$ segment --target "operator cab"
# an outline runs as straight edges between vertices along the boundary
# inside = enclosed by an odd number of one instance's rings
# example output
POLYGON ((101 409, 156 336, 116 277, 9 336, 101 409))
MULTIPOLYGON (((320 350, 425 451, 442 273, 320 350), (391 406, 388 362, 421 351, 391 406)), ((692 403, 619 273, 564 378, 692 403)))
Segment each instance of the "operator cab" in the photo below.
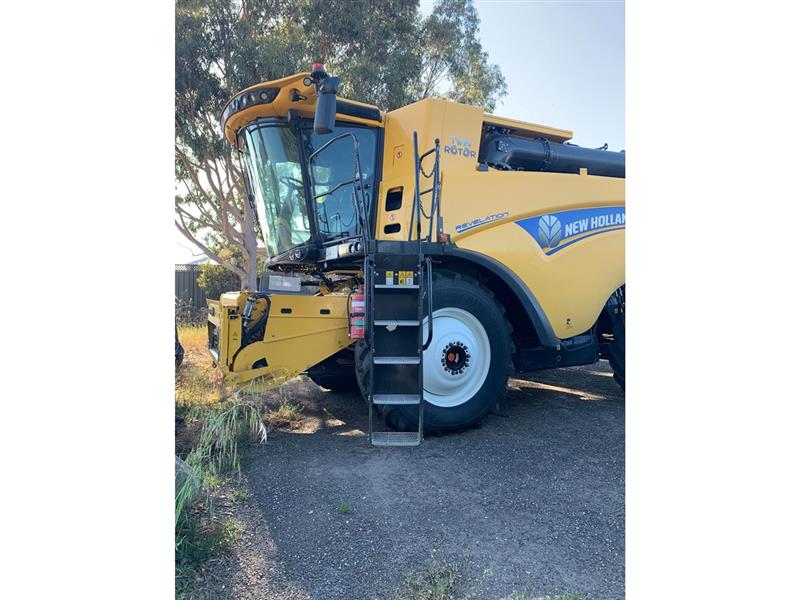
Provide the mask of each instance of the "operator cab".
MULTIPOLYGON (((230 131, 230 124, 238 114, 223 115, 223 126, 227 135, 234 134, 249 200, 255 208, 269 258, 269 268, 292 270, 329 270, 332 261, 338 269, 360 264, 370 232, 374 225, 373 202, 379 181, 380 127, 363 123, 336 120, 337 113, 359 112, 361 106, 336 99, 335 92, 320 92, 320 81, 333 80, 323 72, 304 79, 304 85, 318 91, 317 111, 302 110, 309 98, 294 89, 289 92, 285 117, 272 101, 267 115, 241 121, 237 130, 230 131), (328 100, 327 123, 320 123, 319 107, 328 100)), ((285 90, 276 94, 279 101, 285 90)))
POLYGON ((310 119, 299 119, 290 124, 285 119, 261 118, 244 127, 238 135, 238 143, 244 168, 247 191, 256 209, 271 263, 302 263, 325 259, 325 248, 358 242, 363 233, 360 229, 353 187, 345 183, 354 179, 355 145, 348 135, 316 154, 309 169, 309 157, 342 134, 351 134, 357 140, 366 207, 370 207, 376 184, 377 132, 375 128, 338 122, 330 134, 316 134, 310 119))

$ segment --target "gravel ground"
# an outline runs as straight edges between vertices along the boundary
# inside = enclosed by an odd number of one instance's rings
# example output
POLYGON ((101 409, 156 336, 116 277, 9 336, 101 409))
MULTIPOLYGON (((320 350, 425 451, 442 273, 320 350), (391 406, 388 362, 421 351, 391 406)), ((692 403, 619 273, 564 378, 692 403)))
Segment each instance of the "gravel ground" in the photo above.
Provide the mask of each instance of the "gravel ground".
POLYGON ((304 406, 304 421, 301 430, 271 433, 267 444, 258 448, 244 473, 250 497, 224 509, 245 527, 231 555, 212 566, 218 594, 241 599, 305 599, 344 600, 393 598, 407 574, 439 560, 457 566, 462 579, 461 588, 475 599, 498 600, 516 591, 531 590, 541 595, 577 592, 595 600, 624 598, 624 399, 604 361, 597 365, 538 373, 525 379, 511 379, 509 392, 482 428, 444 437, 428 437, 419 448, 371 448, 365 439, 366 407, 357 395, 328 393, 307 381, 294 381, 282 393, 304 406))

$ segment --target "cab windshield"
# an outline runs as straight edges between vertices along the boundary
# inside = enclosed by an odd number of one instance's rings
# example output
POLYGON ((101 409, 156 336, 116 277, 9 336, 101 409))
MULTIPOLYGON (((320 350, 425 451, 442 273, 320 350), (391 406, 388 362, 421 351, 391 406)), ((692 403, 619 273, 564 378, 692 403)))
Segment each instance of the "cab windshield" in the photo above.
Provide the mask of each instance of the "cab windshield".
POLYGON ((268 254, 275 256, 310 241, 311 233, 304 188, 299 148, 295 133, 286 126, 260 124, 256 123, 243 131, 243 154, 246 170, 246 179, 256 207, 268 254))
POLYGON ((352 138, 347 137, 334 143, 315 157, 311 177, 305 172, 301 157, 307 157, 334 137, 344 133, 352 133, 358 141, 365 200, 369 208, 375 181, 376 132, 370 128, 337 124, 333 134, 317 135, 310 126, 300 128, 299 138, 296 130, 281 122, 257 121, 242 131, 240 141, 245 167, 246 184, 255 204, 268 253, 271 257, 282 254, 295 247, 309 243, 312 237, 310 218, 314 220, 315 232, 322 243, 358 234, 358 218, 353 196, 353 185, 339 185, 355 178, 355 151, 352 138), (304 177, 309 178, 313 198, 307 201, 304 177), (299 144, 300 138, 304 146, 302 155, 299 144), (309 205, 314 213, 309 217, 309 205))

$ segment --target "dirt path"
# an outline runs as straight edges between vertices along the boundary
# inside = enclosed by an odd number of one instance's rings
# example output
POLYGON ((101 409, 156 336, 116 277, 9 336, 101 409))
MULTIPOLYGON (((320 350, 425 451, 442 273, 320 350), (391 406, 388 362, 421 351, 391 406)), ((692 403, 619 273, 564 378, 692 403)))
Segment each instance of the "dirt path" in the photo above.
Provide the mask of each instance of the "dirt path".
POLYGON ((259 448, 245 471, 250 499, 238 502, 231 513, 246 529, 226 563, 219 563, 219 589, 238 599, 390 599, 401 586, 405 574, 438 560, 457 565, 475 599, 497 600, 515 591, 532 590, 542 595, 577 591, 595 600, 620 599, 624 594, 624 400, 605 363, 595 366, 540 373, 526 380, 512 380, 510 392, 500 405, 501 416, 491 416, 482 428, 451 436, 427 438, 420 448, 372 448, 365 441, 366 409, 359 397, 322 391, 311 382, 293 381, 287 395, 304 406, 305 424, 301 431, 272 433, 267 445, 259 448))

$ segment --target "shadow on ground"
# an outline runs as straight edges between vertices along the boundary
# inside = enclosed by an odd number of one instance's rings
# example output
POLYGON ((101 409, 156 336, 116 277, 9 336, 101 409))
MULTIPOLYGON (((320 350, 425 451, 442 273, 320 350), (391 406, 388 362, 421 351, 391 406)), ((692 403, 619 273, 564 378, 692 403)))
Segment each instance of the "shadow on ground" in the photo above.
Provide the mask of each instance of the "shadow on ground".
POLYGON ((252 499, 237 505, 236 516, 247 528, 234 550, 235 564, 226 578, 225 590, 234 598, 355 600, 391 598, 402 585, 404 575, 436 560, 457 564, 474 598, 497 600, 517 590, 532 590, 542 595, 577 591, 595 600, 620 599, 624 593, 624 399, 604 361, 598 365, 538 373, 525 379, 513 379, 498 411, 481 428, 443 437, 428 437, 419 448, 372 448, 366 442, 366 408, 359 396, 326 392, 307 381, 293 381, 283 393, 304 406, 304 427, 298 431, 271 433, 267 445, 259 447, 244 473, 252 499))

